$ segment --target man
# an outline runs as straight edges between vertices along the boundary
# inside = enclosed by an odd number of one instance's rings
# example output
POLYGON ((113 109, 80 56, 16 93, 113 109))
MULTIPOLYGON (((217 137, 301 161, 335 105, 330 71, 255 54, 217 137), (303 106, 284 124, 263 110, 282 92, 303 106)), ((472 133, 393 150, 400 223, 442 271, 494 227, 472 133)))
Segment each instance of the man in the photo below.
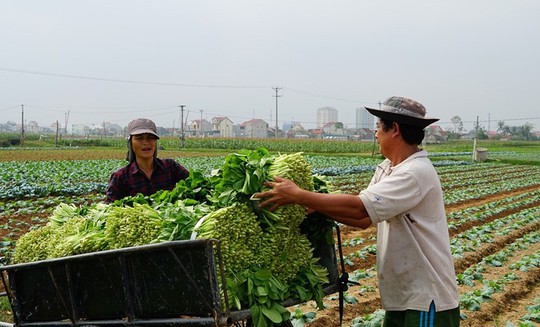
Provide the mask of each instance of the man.
POLYGON ((189 171, 173 159, 157 159, 157 141, 159 138, 155 124, 152 120, 144 118, 139 118, 132 121, 128 124, 128 152, 127 159, 130 164, 112 173, 110 177, 105 202, 110 203, 128 196, 133 196, 139 193, 146 195, 150 195, 160 190, 173 190, 178 181, 185 179, 189 176, 189 171))
POLYGON ((260 206, 268 206, 273 210, 283 205, 295 203, 323 213, 340 223, 365 228, 377 224, 377 264, 379 289, 385 313, 384 327, 401 326, 459 326, 459 299, 452 255, 450 251, 448 228, 439 178, 425 151, 418 147, 424 138, 424 128, 439 119, 425 117, 426 110, 423 105, 411 99, 393 96, 386 100, 381 109, 365 108, 378 118, 376 136, 382 154, 386 159, 378 166, 369 186, 358 195, 342 194, 322 194, 303 190, 287 179, 276 177, 274 181, 266 184, 273 189, 256 195, 264 199, 260 206))

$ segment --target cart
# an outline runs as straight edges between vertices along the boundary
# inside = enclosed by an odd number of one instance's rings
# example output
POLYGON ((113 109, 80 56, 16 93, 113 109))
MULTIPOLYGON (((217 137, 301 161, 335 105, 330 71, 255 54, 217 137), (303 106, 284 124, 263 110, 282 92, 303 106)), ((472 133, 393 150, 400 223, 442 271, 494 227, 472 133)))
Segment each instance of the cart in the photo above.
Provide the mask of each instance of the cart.
MULTIPOLYGON (((225 280, 220 258, 219 241, 211 239, 200 239, 187 241, 176 241, 77 255, 68 257, 0 267, 2 281, 14 315, 14 323, 0 323, 0 326, 20 327, 43 326, 210 326, 251 325, 250 310, 235 311, 224 305, 227 301, 224 283, 218 283, 225 280)), ((314 244, 314 255, 320 257, 320 263, 328 269, 330 283, 323 286, 324 294, 329 294, 346 289, 347 277, 339 277, 336 255, 336 244, 314 244)), ((289 299, 283 305, 290 306, 299 303, 289 299)), ((338 230, 339 251, 341 247, 338 230)))

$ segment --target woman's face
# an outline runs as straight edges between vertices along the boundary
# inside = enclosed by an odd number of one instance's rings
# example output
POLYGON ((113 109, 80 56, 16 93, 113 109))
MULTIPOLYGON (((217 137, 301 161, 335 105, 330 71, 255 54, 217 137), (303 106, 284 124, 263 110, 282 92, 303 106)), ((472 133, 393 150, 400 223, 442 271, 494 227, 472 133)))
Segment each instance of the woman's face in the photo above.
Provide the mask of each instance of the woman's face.
POLYGON ((157 139, 153 134, 141 134, 131 136, 132 148, 136 158, 145 159, 153 159, 157 144, 157 139))

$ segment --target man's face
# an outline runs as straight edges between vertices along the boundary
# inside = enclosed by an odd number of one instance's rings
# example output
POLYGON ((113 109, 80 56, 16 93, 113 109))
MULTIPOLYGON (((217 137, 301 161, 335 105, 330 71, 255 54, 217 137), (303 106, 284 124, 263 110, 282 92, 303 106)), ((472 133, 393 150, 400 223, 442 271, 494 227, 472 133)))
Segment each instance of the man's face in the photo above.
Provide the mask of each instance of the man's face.
POLYGON ((391 140, 391 133, 393 132, 393 128, 391 128, 385 127, 384 123, 380 120, 376 123, 377 129, 375 135, 375 136, 379 145, 379 151, 380 151, 382 155, 386 157, 387 150, 389 146, 389 144, 391 140))

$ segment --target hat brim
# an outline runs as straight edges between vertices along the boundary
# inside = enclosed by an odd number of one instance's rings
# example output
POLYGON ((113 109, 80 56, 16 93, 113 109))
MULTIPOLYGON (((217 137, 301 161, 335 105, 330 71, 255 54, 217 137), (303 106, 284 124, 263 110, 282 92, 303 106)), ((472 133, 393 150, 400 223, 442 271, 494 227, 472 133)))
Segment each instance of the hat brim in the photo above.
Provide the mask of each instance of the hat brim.
POLYGON ((373 115, 380 118, 395 121, 407 125, 415 126, 424 128, 435 122, 439 120, 438 118, 433 118, 427 117, 421 118, 390 112, 371 108, 365 107, 365 109, 373 115))
POLYGON ((130 135, 150 134, 154 135, 158 139, 160 138, 153 130, 149 129, 138 129, 138 130, 131 132, 130 135))

